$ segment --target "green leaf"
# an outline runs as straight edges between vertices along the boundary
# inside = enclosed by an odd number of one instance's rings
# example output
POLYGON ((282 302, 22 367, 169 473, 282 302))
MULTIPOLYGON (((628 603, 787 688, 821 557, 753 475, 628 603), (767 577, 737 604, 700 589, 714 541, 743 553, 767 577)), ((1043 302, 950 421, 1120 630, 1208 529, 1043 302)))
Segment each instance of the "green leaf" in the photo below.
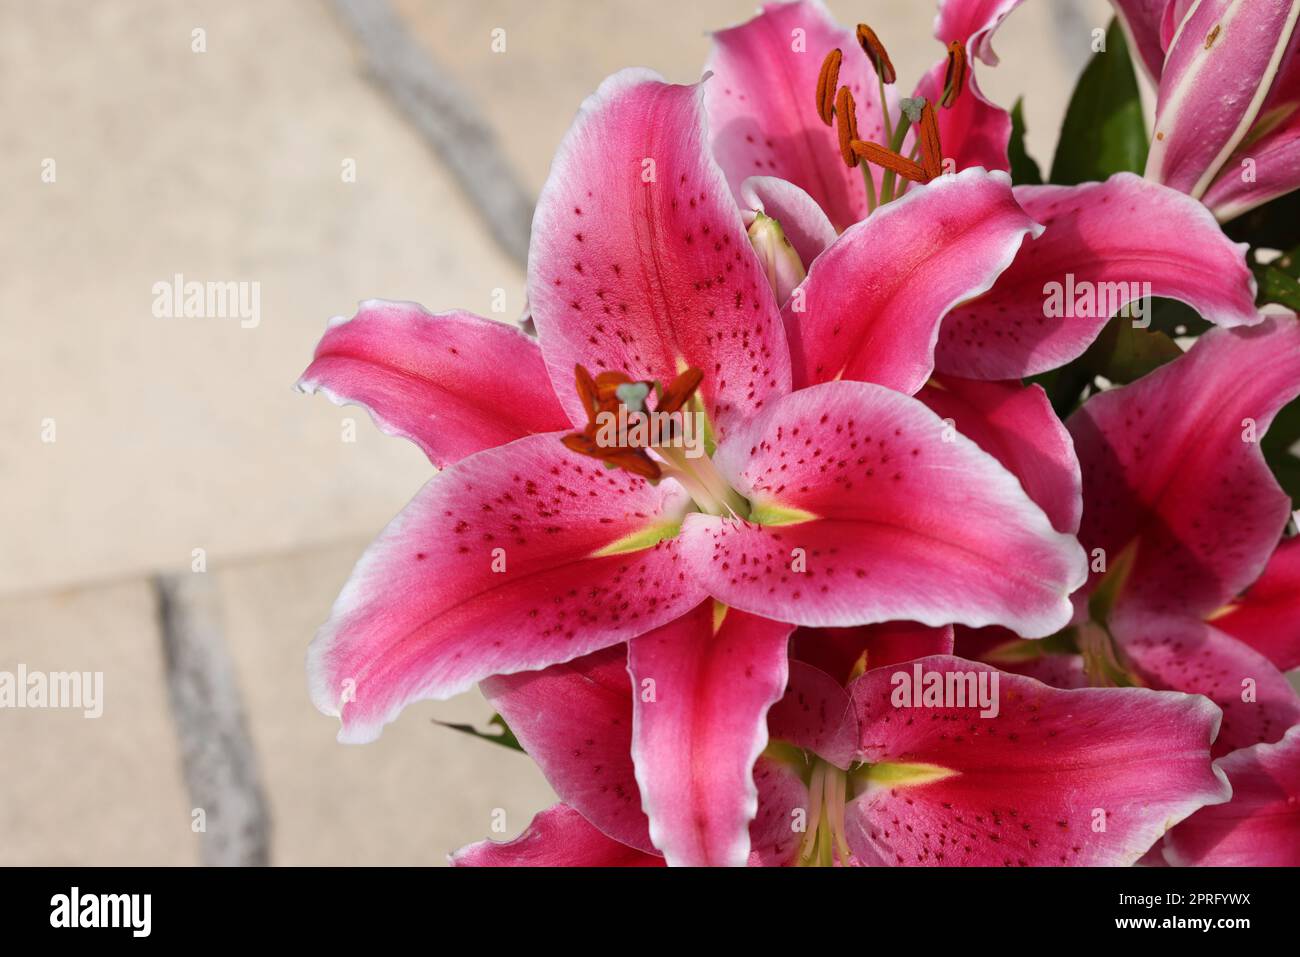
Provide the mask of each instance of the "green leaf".
POLYGON ((1295 245, 1297 238, 1297 224, 1300 220, 1300 191, 1294 191, 1275 199, 1224 224, 1224 232, 1235 241, 1248 243, 1253 247, 1264 247, 1276 249, 1288 249, 1295 245))
POLYGON ((1300 279, 1300 244, 1286 251, 1279 257, 1269 264, 1273 267, 1279 269, 1291 277, 1300 279))
POLYGON ((1275 417, 1260 444, 1266 460, 1282 488, 1291 496, 1294 508, 1300 508, 1300 461, 1291 451, 1300 441, 1300 398, 1285 406, 1275 417))
POLYGON ((1095 54, 1079 80, 1067 111, 1050 176, 1051 183, 1070 185, 1093 180, 1103 180, 1116 173, 1126 171, 1141 173, 1145 167, 1149 143, 1135 75, 1123 33, 1116 20, 1112 20, 1106 35, 1105 50, 1095 54))
POLYGON ((1151 330, 1162 332, 1171 337, 1178 336, 1187 336, 1198 337, 1212 327, 1210 323, 1202 318, 1192 307, 1180 301, 1172 299, 1154 298, 1151 305, 1152 313, 1151 330))
POLYGON ((1121 314, 1111 318, 1095 341, 1078 361, 1086 369, 1093 374, 1103 376, 1116 384, 1125 384, 1135 380, 1182 354, 1182 350, 1169 336, 1159 330, 1135 327, 1133 319, 1121 314))
POLYGON ((1118 316, 1110 321, 1107 328, 1114 327, 1114 334, 1110 341, 1110 352, 1101 363, 1097 373, 1117 384, 1130 383, 1181 355, 1182 351, 1177 344, 1164 333, 1158 330, 1135 328, 1130 319, 1118 316))
POLYGON ((1094 387, 1096 376, 1102 376, 1116 384, 1127 384, 1182 355, 1182 350, 1170 336, 1156 327, 1154 318, 1148 328, 1135 327, 1133 318, 1120 314, 1111 318, 1096 339, 1083 354, 1065 366, 1030 378, 1026 382, 1040 384, 1045 390, 1058 417, 1065 419, 1077 408, 1085 390, 1094 387))
POLYGON ((1095 373, 1085 366, 1081 357, 1064 366, 1024 379, 1026 385, 1036 384, 1041 386, 1046 392, 1056 416, 1064 421, 1077 408, 1085 390, 1094 386, 1095 373))
POLYGON ((1258 304, 1273 303, 1282 304, 1293 310, 1300 310, 1300 281, 1283 270, 1271 265, 1256 268, 1256 276, 1259 287, 1257 300, 1258 304))
POLYGON ((523 747, 500 714, 496 714, 488 722, 489 726, 495 726, 501 730, 497 733, 482 731, 469 724, 461 724, 438 721, 434 723, 502 746, 514 750, 524 752, 523 747))
POLYGON ((1017 99, 1011 111, 1012 128, 1008 148, 1011 174, 1013 185, 1039 185, 1043 183, 1041 171, 1036 161, 1028 154, 1024 142, 1026 131, 1023 115, 1023 97, 1017 99))
POLYGON ((1300 460, 1290 453, 1285 452, 1266 457, 1276 479, 1285 492, 1291 497, 1293 509, 1300 509, 1300 460))
POLYGON ((1256 251, 1252 250, 1248 259, 1258 284, 1257 303, 1261 305, 1267 303, 1278 303, 1294 310, 1300 310, 1300 245, 1284 252, 1267 264, 1256 262, 1256 251))
POLYGON ((1283 408, 1275 417, 1261 442, 1261 446, 1267 457, 1272 452, 1284 453, 1300 441, 1300 400, 1295 400, 1283 408))

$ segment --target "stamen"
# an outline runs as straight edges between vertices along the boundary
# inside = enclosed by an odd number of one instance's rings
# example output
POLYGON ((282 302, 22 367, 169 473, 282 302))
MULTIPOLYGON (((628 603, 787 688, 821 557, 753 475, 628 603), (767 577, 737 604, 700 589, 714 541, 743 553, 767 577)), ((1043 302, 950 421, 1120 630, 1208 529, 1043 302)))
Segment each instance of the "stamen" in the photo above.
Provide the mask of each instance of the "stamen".
POLYGON ((927 101, 923 106, 919 134, 921 164, 929 181, 942 174, 942 152, 935 112, 932 104, 927 101))
POLYGON ((641 449, 604 447, 593 436, 584 432, 566 435, 562 439, 563 444, 571 450, 597 459, 611 466, 624 470, 651 480, 658 480, 662 473, 659 465, 641 449))
POLYGON ((852 95, 847 85, 839 88, 836 100, 835 113, 841 157, 849 168, 857 167, 859 161, 853 152, 852 144, 857 138, 856 106, 852 95))
POLYGON ((950 108, 965 89, 968 67, 964 43, 954 40, 948 44, 948 58, 945 74, 944 87, 940 103, 943 108, 950 108))
POLYGON ((656 406, 656 411, 668 413, 678 412, 692 397, 702 382, 703 373, 700 369, 689 368, 677 376, 664 391, 656 406))
POLYGON ((576 389, 583 406, 587 410, 589 427, 593 425, 597 408, 597 387, 591 375, 581 364, 575 366, 575 379, 576 389))
POLYGON ((633 382, 629 376, 621 372, 601 372, 594 379, 597 392, 597 400, 601 408, 606 408, 612 403, 616 406, 618 402, 617 393, 618 387, 633 382))
POLYGON ((894 152, 871 142, 858 140, 851 144, 855 155, 862 159, 898 174, 909 180, 924 184, 932 178, 921 165, 894 152))
POLYGON ((838 47, 829 52, 823 62, 819 75, 816 93, 818 115, 827 126, 832 126, 839 71, 842 59, 842 52, 838 47))
MULTIPOLYGON (((587 425, 582 431, 563 436, 562 443, 571 450, 599 460, 610 466, 653 480, 663 477, 663 468, 647 453, 651 449, 664 453, 652 444, 644 448, 634 445, 628 436, 620 435, 614 444, 598 439, 602 432, 596 420, 603 413, 618 414, 621 410, 629 421, 644 421, 649 412, 645 401, 653 390, 657 398, 654 414, 665 413, 658 421, 663 422, 670 413, 679 413, 702 383, 702 371, 689 368, 675 378, 666 390, 661 390, 656 383, 634 380, 624 372, 606 371, 593 376, 580 364, 575 367, 575 388, 588 415, 587 425)), ((676 428, 668 435, 657 436, 661 443, 676 438, 676 428)))
POLYGON ((896 72, 888 54, 883 44, 876 33, 869 26, 860 23, 857 27, 857 39, 870 61, 877 74, 885 84, 893 84, 896 79, 896 72))

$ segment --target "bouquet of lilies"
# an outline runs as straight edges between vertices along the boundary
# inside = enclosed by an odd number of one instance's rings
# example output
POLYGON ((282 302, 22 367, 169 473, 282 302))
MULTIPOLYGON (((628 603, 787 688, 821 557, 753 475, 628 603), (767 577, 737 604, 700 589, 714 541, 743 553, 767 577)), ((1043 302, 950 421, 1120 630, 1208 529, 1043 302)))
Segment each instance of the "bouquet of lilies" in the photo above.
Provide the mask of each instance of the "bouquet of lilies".
POLYGON ((367 408, 383 431, 414 440, 439 470, 362 556, 308 653, 310 696, 350 743, 370 740, 410 702, 482 688, 511 744, 535 759, 561 799, 510 843, 479 842, 452 855, 458 865, 965 865, 1300 864, 1300 698, 1283 673, 1300 665, 1300 547, 1291 512, 1300 488, 1300 245, 1300 0, 1120 0, 1068 109, 1048 183, 1024 149, 1021 113, 989 102, 975 74, 998 63, 990 38, 1020 0, 945 0, 939 7, 935 64, 905 96, 877 25, 843 30, 817 0, 798 0, 716 34, 702 81, 683 87, 640 68, 615 73, 584 103, 557 152, 534 216, 527 279, 529 314, 522 326, 377 300, 328 328, 298 386, 367 408), (1137 74, 1157 84, 1154 128, 1145 127, 1137 74))

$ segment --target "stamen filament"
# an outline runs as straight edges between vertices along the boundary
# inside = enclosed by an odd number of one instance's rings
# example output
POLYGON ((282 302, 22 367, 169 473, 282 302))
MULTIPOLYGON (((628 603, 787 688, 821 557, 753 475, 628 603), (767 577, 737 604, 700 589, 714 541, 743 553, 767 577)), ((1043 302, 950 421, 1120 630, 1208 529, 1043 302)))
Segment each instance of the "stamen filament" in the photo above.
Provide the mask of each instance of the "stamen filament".
MULTIPOLYGON (((902 144, 910 127, 911 120, 906 113, 901 113, 898 126, 893 132, 889 139, 889 151, 897 156, 900 152, 902 144)), ((885 171, 882 181, 882 204, 890 202, 894 198, 895 170, 888 166, 884 166, 885 171)))
POLYGON ((747 519, 750 511, 748 502, 733 489, 718 472, 711 459, 705 456, 693 459, 687 457, 685 449, 673 447, 654 449, 671 467, 671 474, 681 482, 701 509, 715 515, 729 514, 736 518, 747 519))
POLYGON ((886 94, 885 84, 883 78, 879 73, 877 73, 878 85, 880 100, 880 104, 886 141, 892 141, 893 137, 893 126, 886 94))
POLYGON ((846 866, 852 855, 845 830, 845 809, 849 794, 850 780, 846 771, 823 760, 816 758, 810 777, 808 788, 808 815, 805 834, 796 857, 796 862, 801 866, 846 866))
POLYGON ((859 163, 864 178, 867 196, 868 213, 874 212, 877 207, 877 200, 874 181, 874 174, 870 163, 859 163))
POLYGON ((801 863, 810 863, 817 847, 823 804, 823 786, 825 775, 825 763, 819 760, 815 764, 811 774, 808 791, 808 816, 805 834, 798 858, 801 863))

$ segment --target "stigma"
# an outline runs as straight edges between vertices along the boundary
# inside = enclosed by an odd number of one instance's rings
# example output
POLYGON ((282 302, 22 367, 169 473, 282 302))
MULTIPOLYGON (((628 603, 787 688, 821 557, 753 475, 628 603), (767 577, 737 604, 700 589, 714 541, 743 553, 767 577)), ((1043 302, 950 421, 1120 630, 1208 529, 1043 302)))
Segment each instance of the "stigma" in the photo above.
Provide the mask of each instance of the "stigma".
POLYGON ((571 450, 603 461, 609 467, 621 469, 648 479, 657 480, 662 476, 662 467, 648 454, 652 450, 663 449, 686 438, 684 406, 693 396, 702 380, 702 373, 697 369, 686 369, 664 389, 658 381, 634 380, 622 371, 605 371, 593 376, 580 364, 575 369, 575 386, 589 421, 583 430, 565 436, 561 441, 571 450), (652 393, 655 398, 654 409, 648 408, 647 400, 652 393))
POLYGON ((703 405, 697 394, 704 376, 699 369, 686 368, 664 387, 659 381, 635 380, 622 371, 603 371, 593 377, 582 365, 575 366, 575 387, 588 418, 585 428, 561 438, 566 448, 601 461, 608 467, 620 469, 654 482, 670 477, 683 486, 699 509, 711 514, 749 517, 749 503, 726 482, 709 458, 709 429, 703 405))

